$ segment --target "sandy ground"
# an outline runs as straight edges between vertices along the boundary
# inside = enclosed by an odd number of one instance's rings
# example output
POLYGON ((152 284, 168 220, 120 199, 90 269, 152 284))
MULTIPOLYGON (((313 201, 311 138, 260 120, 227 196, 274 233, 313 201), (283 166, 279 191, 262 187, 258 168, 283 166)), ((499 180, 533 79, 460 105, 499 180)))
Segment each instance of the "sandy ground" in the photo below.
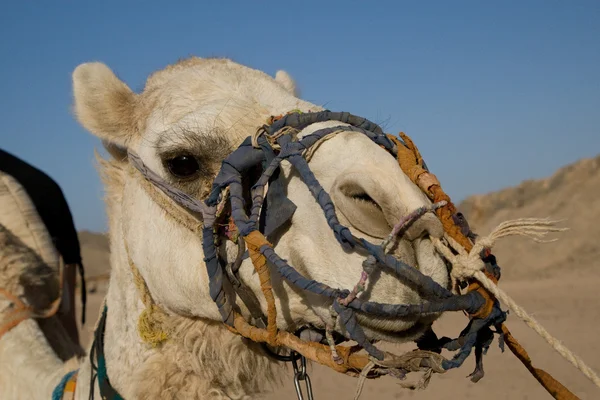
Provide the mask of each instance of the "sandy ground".
MULTIPOLYGON (((597 296, 600 276, 595 276, 588 279, 565 279, 557 278, 528 282, 510 282, 500 285, 556 337, 585 360, 595 371, 600 371, 600 344, 597 339, 600 325, 600 309, 597 296)), ((509 350, 502 354, 495 341, 484 360, 485 376, 478 384, 473 384, 466 376, 471 373, 474 365, 474 356, 470 357, 462 368, 433 377, 428 388, 423 391, 412 392, 398 386, 395 379, 386 377, 366 382, 361 399, 490 399, 547 399, 551 398, 513 355, 509 350)), ((528 351, 536 366, 545 369, 582 399, 600 399, 600 391, 571 365, 555 352, 538 336, 515 316, 509 315, 508 326, 516 337, 528 351)), ((324 367, 314 364, 308 367, 316 399, 352 399, 355 392, 357 379, 338 374, 324 367)), ((438 335, 455 336, 466 325, 466 318, 459 314, 443 316, 434 326, 438 335)), ((82 331, 82 339, 86 344, 90 340, 93 322, 102 301, 103 293, 98 292, 89 295, 89 323, 82 331)), ((292 370, 288 366, 283 385, 264 398, 269 400, 280 399, 295 399, 292 370)), ((400 351, 412 348, 405 346, 386 346, 386 349, 400 351)))

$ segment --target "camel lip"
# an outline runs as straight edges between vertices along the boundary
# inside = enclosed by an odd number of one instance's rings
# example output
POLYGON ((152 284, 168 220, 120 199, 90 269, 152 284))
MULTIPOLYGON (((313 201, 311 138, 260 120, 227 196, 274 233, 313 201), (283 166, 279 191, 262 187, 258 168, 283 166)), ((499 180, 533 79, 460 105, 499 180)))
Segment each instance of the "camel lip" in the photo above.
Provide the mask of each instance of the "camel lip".
POLYGON ((414 319, 409 327, 398 330, 381 328, 382 327, 375 327, 371 325, 362 323, 362 326, 365 334, 370 341, 384 341, 394 343, 404 343, 408 341, 415 340, 423 334, 440 315, 428 314, 429 315, 424 315, 414 319))

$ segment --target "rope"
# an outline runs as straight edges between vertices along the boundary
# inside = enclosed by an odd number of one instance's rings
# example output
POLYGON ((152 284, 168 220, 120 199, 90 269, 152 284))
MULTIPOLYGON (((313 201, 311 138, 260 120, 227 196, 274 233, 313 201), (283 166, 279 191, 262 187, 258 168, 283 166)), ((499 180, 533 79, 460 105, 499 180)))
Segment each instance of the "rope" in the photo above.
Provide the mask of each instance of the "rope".
POLYGON ((395 225, 390 233, 386 239, 382 242, 381 246, 385 252, 390 242, 397 236, 402 232, 403 232, 407 229, 409 225, 428 212, 437 210, 438 208, 446 206, 448 203, 444 200, 430 205, 426 205, 418 208, 410 213, 401 218, 399 222, 395 225))
POLYGON ((313 156, 316 151, 320 146, 322 144, 326 141, 336 136, 338 133, 345 132, 345 130, 338 130, 333 132, 332 132, 324 136, 316 142, 310 147, 305 150, 302 155, 306 160, 307 162, 311 160, 313 156))
POLYGON ((138 331, 140 336, 143 341, 149 344, 154 348, 169 338, 169 332, 165 327, 166 325, 167 315, 154 301, 143 277, 131 259, 127 243, 124 239, 124 243, 129 265, 132 273, 134 282, 140 296, 141 300, 145 307, 138 319, 138 331))
POLYGON ((69 372, 64 375, 58 385, 53 389, 51 400, 61 400, 74 399, 74 395, 78 376, 78 369, 69 372))
MULTIPOLYGON (((444 201, 420 207, 403 217, 393 228, 388 236, 384 239, 380 245, 384 252, 386 252, 388 246, 399 234, 407 229, 409 225, 428 212, 433 211, 448 204, 444 201)), ((363 263, 363 270, 359 279, 359 280, 347 297, 339 300, 342 305, 347 306, 356 298, 359 293, 365 290, 366 284, 368 277, 374 270, 376 263, 376 259, 370 254, 363 263)))
POLYGON ((504 222, 494 229, 489 236, 478 239, 469 253, 450 237, 446 237, 449 243, 459 254, 455 255, 438 238, 433 238, 434 245, 442 255, 450 261, 453 266, 451 276, 457 280, 465 280, 473 278, 477 279, 488 291, 505 304, 522 320, 547 342, 556 351, 579 370, 597 386, 600 387, 600 377, 581 359, 554 337, 537 321, 532 317, 506 293, 501 289, 482 272, 485 267, 480 255, 484 249, 491 249, 498 239, 513 235, 526 236, 537 242, 544 243, 552 242, 556 240, 541 240, 545 235, 551 232, 561 232, 568 229, 554 227, 555 220, 525 218, 516 220, 504 222))
MULTIPOLYGON (((0 339, 8 332, 15 327, 20 323, 28 319, 33 317, 33 311, 31 307, 27 306, 19 300, 15 309, 6 317, 5 322, 0 328, 0 339)), ((6 295, 7 293, 2 290, 1 294, 6 295)))
POLYGON ((362 390, 368 374, 376 365, 373 361, 370 361, 361 372, 359 375, 357 386, 355 394, 354 400, 358 400, 362 392, 362 390))
POLYGON ((267 140, 273 149, 280 149, 278 142, 277 144, 277 139, 287 134, 291 134, 294 135, 298 133, 298 130, 292 127, 286 126, 281 129, 272 135, 268 135, 264 127, 259 128, 251 137, 251 143, 254 148, 260 148, 258 141, 259 137, 263 135, 267 138, 267 140))
POLYGON ((265 126, 260 127, 255 131, 251 137, 251 143, 254 148, 259 148, 260 146, 258 140, 260 136, 265 135, 270 144, 273 149, 279 149, 280 147, 277 143, 277 139, 286 134, 290 133, 293 135, 297 134, 299 130, 293 127, 286 125, 281 128, 271 135, 268 134, 267 129, 270 126, 275 122, 280 120, 288 115, 295 114, 302 114, 303 112, 299 109, 294 109, 285 114, 274 116, 269 117, 266 122, 267 122, 265 126))
POLYGON ((404 353, 400 356, 387 353, 385 359, 381 361, 371 357, 369 362, 361 371, 357 385, 354 400, 358 400, 362 391, 365 381, 368 377, 368 373, 379 367, 378 374, 387 374, 403 380, 409 372, 424 372, 420 380, 415 383, 398 383, 401 387, 414 390, 421 390, 427 387, 434 372, 442 374, 446 372, 443 366, 445 359, 442 355, 430 351, 420 350, 415 350, 404 353))
POLYGON ((325 334, 327 342, 331 352, 331 356, 332 360, 338 364, 342 364, 343 361, 337 352, 335 341, 333 337, 333 333, 334 329, 335 321, 337 321, 338 316, 332 306, 330 306, 330 314, 334 322, 325 322, 326 328, 325 334))
MULTIPOLYGON (((164 211, 166 215, 177 223, 185 227, 193 233, 198 234, 201 230, 202 226, 202 222, 183 209, 177 206, 168 200, 172 191, 163 191, 162 195, 153 182, 148 179, 150 169, 139 167, 144 164, 138 161, 134 166, 144 179, 139 179, 137 180, 150 198, 164 211)), ((130 156, 131 156, 135 153, 129 152, 130 156)), ((164 185, 158 187, 160 188, 164 187, 164 185)))

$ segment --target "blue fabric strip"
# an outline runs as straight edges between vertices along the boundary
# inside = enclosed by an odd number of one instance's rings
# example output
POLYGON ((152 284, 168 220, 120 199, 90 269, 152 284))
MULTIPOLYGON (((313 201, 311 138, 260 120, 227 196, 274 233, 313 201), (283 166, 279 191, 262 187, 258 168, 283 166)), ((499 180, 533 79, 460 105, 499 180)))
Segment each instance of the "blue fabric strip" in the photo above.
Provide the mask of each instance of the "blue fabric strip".
POLYGON ((209 286, 210 296, 217 306, 224 322, 233 327, 233 310, 231 302, 228 299, 223 288, 223 280, 224 276, 222 268, 218 260, 216 250, 214 243, 214 235, 212 227, 203 228, 203 248, 205 256, 204 259, 207 269, 207 273, 209 278, 209 286))
POLYGON ((55 388, 52 393, 52 400, 61 400, 63 396, 66 385, 73 375, 78 372, 78 368, 77 370, 71 371, 64 375, 63 377, 59 383, 55 388))

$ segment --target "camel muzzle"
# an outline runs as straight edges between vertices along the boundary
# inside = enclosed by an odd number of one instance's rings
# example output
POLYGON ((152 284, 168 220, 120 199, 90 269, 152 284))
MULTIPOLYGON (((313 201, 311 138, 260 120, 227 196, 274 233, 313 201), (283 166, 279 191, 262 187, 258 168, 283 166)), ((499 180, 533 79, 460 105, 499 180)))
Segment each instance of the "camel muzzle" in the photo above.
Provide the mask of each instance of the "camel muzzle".
MULTIPOLYGON (((226 325, 238 332, 246 330, 239 326, 242 318, 234 307, 235 299, 228 298, 223 288, 224 280, 228 279, 236 289, 241 286, 230 267, 223 265, 217 256, 216 247, 217 238, 216 221, 223 218, 222 210, 229 209, 231 213, 225 218, 230 218, 246 246, 259 275, 265 270, 267 262, 277 270, 284 279, 299 288, 332 299, 332 308, 351 338, 367 351, 370 357, 380 361, 385 360, 385 353, 374 346, 366 336, 356 317, 357 312, 392 318, 436 312, 463 310, 475 314, 483 301, 477 292, 460 295, 454 294, 414 268, 386 253, 385 246, 354 237, 347 227, 340 224, 331 198, 320 185, 303 156, 307 151, 333 133, 345 131, 360 132, 398 158, 398 145, 382 132, 380 127, 365 119, 350 114, 325 111, 316 113, 290 113, 260 128, 258 137, 248 138, 222 163, 222 168, 213 183, 211 195, 203 201, 195 199, 165 182, 155 173, 145 166, 136 154, 129 152, 130 163, 155 187, 186 209, 202 215, 203 222, 202 231, 206 265, 210 281, 210 292, 226 325), (270 233, 290 219, 296 207, 284 196, 278 180, 274 179, 283 160, 290 161, 321 207, 336 238, 343 248, 350 251, 361 249, 371 255, 363 262, 367 277, 376 268, 387 268, 434 301, 422 304, 383 304, 360 300, 356 295, 360 287, 351 290, 331 287, 304 277, 276 253, 266 237, 265 230, 270 233), (263 173, 251 187, 252 202, 248 213, 243 200, 243 183, 249 171, 259 167, 263 173), (321 129, 298 140, 294 133, 313 123, 332 120, 352 125, 321 129)), ((272 308, 257 329, 268 334, 251 335, 250 339, 273 346, 281 346, 274 318, 274 303, 268 302, 272 308)), ((425 215, 428 219, 439 205, 407 215, 394 230, 394 236, 402 231, 419 229, 419 219, 425 215)), ((461 364, 474 346, 473 341, 465 341, 454 361, 446 360, 442 362, 444 368, 455 368, 461 364)), ((494 318, 485 318, 477 329, 483 329, 506 315, 496 306, 494 318)), ((257 301, 243 300, 255 316, 257 301)), ((314 346, 315 342, 300 344, 292 350, 305 354, 301 346, 314 346)), ((319 349, 329 352, 336 348, 332 342, 319 349)), ((264 293, 269 293, 267 278, 261 284, 264 293)), ((242 291, 241 299, 250 298, 248 291, 242 291)), ((470 335, 475 337, 478 331, 471 331, 470 335)), ((356 368, 348 364, 345 369, 356 368)))

